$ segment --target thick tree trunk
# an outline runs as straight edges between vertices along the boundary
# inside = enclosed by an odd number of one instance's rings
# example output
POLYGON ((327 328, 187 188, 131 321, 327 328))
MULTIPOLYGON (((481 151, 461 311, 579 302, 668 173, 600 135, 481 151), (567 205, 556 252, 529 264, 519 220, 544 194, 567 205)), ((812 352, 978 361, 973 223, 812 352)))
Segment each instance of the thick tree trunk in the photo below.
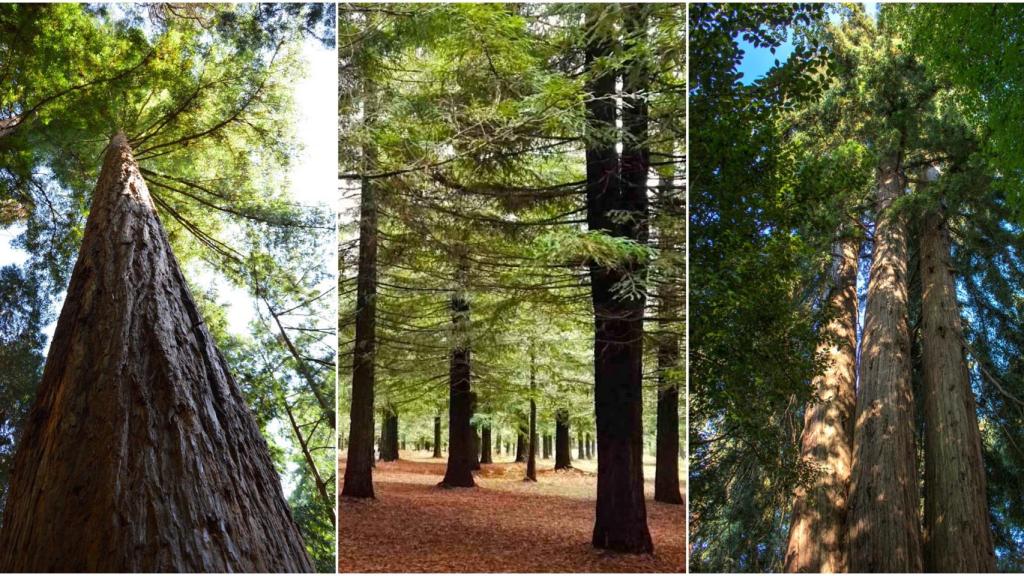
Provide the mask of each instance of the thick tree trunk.
MULTIPOLYGON (((635 262, 612 268, 590 263, 591 291, 595 324, 594 356, 595 376, 594 396, 597 434, 598 474, 596 517, 591 544, 598 548, 635 553, 652 553, 653 546, 647 525, 643 488, 642 391, 643 325, 645 299, 642 294, 629 298, 616 295, 616 286, 629 275, 642 273, 643 263, 635 262)), ((587 84, 587 99, 586 196, 588 228, 646 244, 648 221, 647 182, 650 155, 647 147, 647 84, 650 70, 639 62, 627 63, 623 83, 623 147, 621 186, 615 140, 606 136, 616 130, 615 73, 594 71, 594 62, 611 57, 616 51, 606 26, 598 22, 608 8, 594 4, 587 13, 587 29, 599 31, 591 35, 585 50, 586 68, 592 75, 587 84), (614 218, 621 213, 630 213, 629 219, 614 218)), ((646 32, 645 5, 624 6, 624 35, 642 37, 646 32)))
POLYGON ((517 436, 516 449, 515 462, 527 462, 527 455, 526 436, 521 430, 517 430, 517 436))
POLYGON ((482 444, 481 448, 480 463, 483 464, 489 464, 493 463, 491 451, 492 449, 492 442, 491 435, 492 431, 490 426, 485 425, 482 427, 481 440, 482 444))
POLYGON ((568 410, 560 409, 556 412, 555 458, 554 470, 572 468, 570 451, 571 447, 569 432, 568 410))
MULTIPOLYGON (((376 190, 371 178, 363 177, 361 183, 360 226, 357 285, 356 317, 352 372, 352 394, 350 410, 350 438, 341 496, 363 498, 374 498, 372 471, 374 464, 374 396, 375 376, 378 221, 376 190)), ((372 148, 364 146, 364 172, 369 173, 376 161, 372 148)))
POLYGON ((15 460, 0 539, 0 570, 18 572, 305 572, 314 570, 285 500, 266 443, 196 307, 123 134, 117 134, 108 145, 80 250, 48 356, 36 402, 27 420, 15 460))
POLYGON ((472 468, 476 459, 473 453, 471 420, 473 409, 473 394, 471 388, 471 372, 469 339, 470 306, 465 294, 466 272, 464 265, 460 262, 456 281, 457 289, 451 299, 454 345, 450 355, 449 438, 449 448, 446 472, 440 486, 445 487, 474 487, 475 483, 472 474, 472 468))
POLYGON ((434 441, 432 458, 442 458, 441 445, 441 415, 436 415, 434 419, 434 441))
POLYGON ((384 411, 382 440, 381 451, 381 460, 386 461, 397 461, 399 458, 399 450, 398 413, 392 408, 386 408, 384 411))
POLYGON ((823 329, 817 351, 826 358, 827 365, 825 373, 815 378, 813 384, 815 395, 806 408, 801 443, 801 463, 820 472, 811 486, 797 488, 790 530, 785 566, 786 572, 842 573, 847 571, 847 504, 852 454, 853 416, 856 405, 856 331, 858 322, 857 281, 859 240, 845 239, 837 243, 833 261, 833 278, 827 302, 834 317, 823 329))
POLYGON ((889 160, 879 169, 874 253, 869 283, 862 343, 854 441, 849 518, 849 570, 853 572, 918 572, 922 570, 922 544, 918 513, 920 504, 913 423, 914 402, 910 381, 910 339, 907 321, 907 249, 906 226, 903 217, 891 208, 892 202, 902 194, 904 186, 897 160, 889 160))
POLYGON ((943 214, 930 210, 924 217, 920 248, 920 274, 922 282, 922 321, 923 379, 925 422, 925 570, 929 572, 995 572, 996 564, 986 497, 986 485, 975 401, 970 383, 963 338, 963 332, 950 256, 949 232, 943 214))

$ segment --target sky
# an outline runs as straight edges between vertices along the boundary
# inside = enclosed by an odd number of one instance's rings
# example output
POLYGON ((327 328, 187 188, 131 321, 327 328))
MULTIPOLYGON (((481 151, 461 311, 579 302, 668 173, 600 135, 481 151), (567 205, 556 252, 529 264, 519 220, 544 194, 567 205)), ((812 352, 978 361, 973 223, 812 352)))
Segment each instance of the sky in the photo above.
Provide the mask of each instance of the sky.
MULTIPOLYGON (((777 48, 773 55, 768 48, 756 48, 751 44, 741 39, 737 39, 740 47, 746 53, 738 68, 743 75, 741 82, 748 85, 763 77, 774 65, 776 59, 783 64, 793 52, 793 45, 790 38, 777 48)), ((863 2, 866 12, 874 18, 877 17, 878 2, 863 2)))

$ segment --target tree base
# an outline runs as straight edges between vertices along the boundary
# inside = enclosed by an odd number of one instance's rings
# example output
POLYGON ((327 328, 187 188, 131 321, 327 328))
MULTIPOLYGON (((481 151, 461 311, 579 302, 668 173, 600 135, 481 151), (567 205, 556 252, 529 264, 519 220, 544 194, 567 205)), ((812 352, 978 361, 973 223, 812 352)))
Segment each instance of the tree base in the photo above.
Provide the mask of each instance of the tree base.
POLYGON ((468 484, 460 483, 453 483, 446 480, 439 482, 436 486, 442 489, 469 488, 476 488, 476 485, 471 478, 468 484))

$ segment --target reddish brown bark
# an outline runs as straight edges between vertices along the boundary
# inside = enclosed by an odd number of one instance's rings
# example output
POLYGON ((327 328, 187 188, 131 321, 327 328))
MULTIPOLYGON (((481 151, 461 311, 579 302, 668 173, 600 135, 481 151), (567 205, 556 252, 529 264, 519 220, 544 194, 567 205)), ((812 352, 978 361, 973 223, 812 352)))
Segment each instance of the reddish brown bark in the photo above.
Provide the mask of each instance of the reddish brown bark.
POLYGON ((922 544, 918 511, 920 502, 913 427, 914 405, 910 379, 910 339, 907 321, 907 237, 905 219, 892 208, 892 202, 903 194, 904 184, 898 160, 892 159, 882 165, 878 172, 874 251, 869 283, 861 352, 860 375, 856 412, 849 512, 849 570, 853 572, 919 572, 922 568, 922 544))
POLYGON ((0 541, 0 570, 19 572, 310 572, 313 568, 285 500, 264 439, 193 301, 124 135, 118 134, 110 141, 93 199, 80 251, 49 352, 36 403, 27 422, 16 457, 0 541))
POLYGON ((930 572, 960 572, 977 573, 996 572, 994 549, 986 497, 986 484, 975 400, 970 384, 963 337, 963 331, 951 262, 949 230, 942 213, 932 210, 925 215, 921 234, 920 269, 922 284, 922 323, 923 379, 925 422, 925 569, 930 572))
POLYGON ((803 465, 813 469, 816 475, 810 486, 799 486, 796 493, 785 564, 786 572, 838 573, 847 572, 847 506, 852 455, 853 417, 856 405, 856 335, 858 311, 856 287, 858 263, 859 240, 846 239, 837 243, 833 258, 832 283, 827 300, 832 319, 822 330, 817 352, 825 357, 826 371, 813 380, 814 396, 806 408, 801 439, 801 460, 803 465))

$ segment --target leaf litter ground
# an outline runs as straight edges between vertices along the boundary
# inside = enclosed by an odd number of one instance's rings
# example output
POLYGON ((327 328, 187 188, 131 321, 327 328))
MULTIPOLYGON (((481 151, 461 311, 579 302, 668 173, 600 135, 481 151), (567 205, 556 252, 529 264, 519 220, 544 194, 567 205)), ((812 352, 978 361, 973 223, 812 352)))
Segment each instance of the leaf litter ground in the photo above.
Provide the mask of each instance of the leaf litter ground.
MULTIPOLYGON (((346 572, 685 572, 685 507, 653 502, 653 466, 645 466, 648 523, 655 549, 654 555, 619 554, 596 550, 590 544, 595 512, 596 484, 596 462, 575 460, 573 470, 554 472, 552 460, 538 460, 538 483, 524 482, 525 465, 505 461, 486 465, 476 474, 477 488, 441 489, 436 486, 444 474, 445 460, 428 458, 429 453, 402 452, 399 462, 378 462, 374 470, 375 500, 341 498, 339 517, 339 571, 346 572)), ((344 458, 340 462, 339 478, 343 478, 344 458)))

